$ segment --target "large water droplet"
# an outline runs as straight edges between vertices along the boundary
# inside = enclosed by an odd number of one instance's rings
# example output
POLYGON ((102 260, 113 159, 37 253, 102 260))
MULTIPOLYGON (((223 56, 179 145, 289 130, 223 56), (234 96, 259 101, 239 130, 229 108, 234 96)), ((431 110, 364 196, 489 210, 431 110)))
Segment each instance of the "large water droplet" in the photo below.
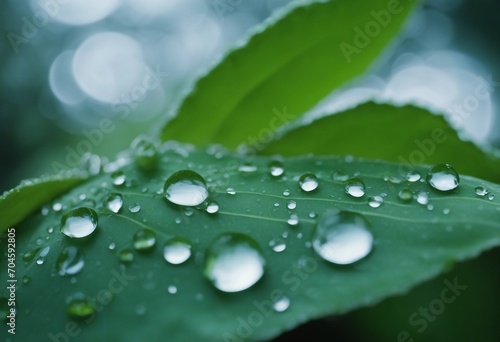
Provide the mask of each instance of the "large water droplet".
POLYGON ((344 265, 353 263, 363 258, 371 252, 373 243, 373 237, 369 229, 370 225, 364 216, 356 213, 344 211, 332 210, 324 213, 320 218, 315 228, 313 240, 313 247, 317 254, 326 260, 332 263, 344 265))
POLYGON ((61 223, 61 232, 67 236, 71 238, 81 238, 86 237, 93 233, 97 226, 98 220, 98 216, 96 212, 92 209, 87 207, 79 207, 68 212, 62 216, 61 223))
POLYGON ((281 297, 279 300, 274 303, 273 304, 273 309, 277 312, 283 312, 287 310, 290 304, 290 299, 287 297, 281 297))
POLYGON ((459 184, 459 176, 457 172, 448 164, 437 164, 431 168, 428 172, 427 177, 427 182, 434 188, 441 191, 449 191, 455 189, 459 184))
POLYGON ((197 206, 204 202, 209 196, 205 181, 202 176, 195 172, 190 170, 182 170, 175 173, 167 179, 164 188, 165 196, 167 200, 175 204, 185 206, 197 206))
POLYGON ((347 181, 345 188, 346 193, 354 197, 359 198, 365 195, 365 185, 361 179, 357 178, 352 178, 347 181))
POLYGON ((191 254, 191 244, 188 240, 181 238, 174 238, 167 241, 164 246, 163 255, 166 261, 172 264, 176 265, 181 264, 185 262, 190 258, 191 254))
POLYGON ((85 318, 90 316, 94 314, 94 308, 91 301, 86 298, 82 295, 76 295, 74 298, 70 298, 67 306, 67 310, 68 314, 74 317, 79 318, 85 318))
POLYGON ((111 174, 112 182, 114 185, 119 186, 123 185, 124 184, 126 180, 126 176, 123 171, 119 170, 117 171, 116 171, 111 174))
POLYGON ((242 234, 234 233, 220 236, 213 241, 205 253, 204 274, 218 290, 225 292, 237 292, 245 290, 252 286, 263 276, 265 268, 265 260, 261 251, 257 243, 251 238, 242 234))
POLYGON ((270 163, 269 161, 268 167, 270 172, 273 177, 277 177, 282 176, 285 170, 284 169, 283 164, 279 161, 271 161, 270 163))
POLYGON ((64 248, 58 258, 56 262, 56 268, 61 276, 70 275, 74 275, 78 273, 83 269, 84 265, 84 261, 83 256, 80 252, 78 248, 73 246, 69 246, 64 248))
POLYGON ((373 196, 368 199, 369 206, 373 208, 377 208, 381 206, 384 201, 383 197, 379 196, 373 196))
POLYGON ((300 177, 299 182, 300 187, 303 191, 310 192, 318 188, 319 183, 317 178, 314 174, 310 173, 305 173, 307 174, 304 174, 300 177))
POLYGON ((152 249, 156 243, 156 235, 154 231, 150 229, 146 228, 139 231, 134 235, 133 240, 133 245, 136 250, 141 251, 146 251, 152 249))
POLYGON ((158 157, 158 153, 156 145, 147 137, 141 136, 132 141, 131 147, 135 160, 137 164, 141 169, 145 171, 149 171, 154 170, 157 164, 158 157))
POLYGON ((119 212, 123 205, 123 200, 121 195, 116 193, 112 193, 107 196, 106 203, 105 202, 106 208, 115 213, 119 212))
POLYGON ((413 198, 413 193, 411 189, 405 188, 406 189, 402 189, 398 194, 399 199, 404 202, 410 202, 413 198))

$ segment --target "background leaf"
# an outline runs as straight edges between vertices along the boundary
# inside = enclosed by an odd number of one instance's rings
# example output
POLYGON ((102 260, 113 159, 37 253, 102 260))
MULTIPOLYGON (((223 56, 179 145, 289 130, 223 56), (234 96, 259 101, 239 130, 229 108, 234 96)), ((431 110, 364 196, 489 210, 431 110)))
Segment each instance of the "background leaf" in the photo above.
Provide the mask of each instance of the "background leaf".
POLYGON ((31 213, 57 196, 72 188, 86 179, 86 175, 82 173, 76 173, 72 172, 51 176, 45 176, 35 179, 22 181, 20 185, 13 189, 4 193, 0 198, 0 213, 2 213, 2 218, 0 221, 0 232, 4 231, 9 227, 20 222, 27 217, 31 213))
POLYGON ((500 159, 485 154, 483 150, 471 142, 461 140, 457 133, 441 115, 433 115, 427 110, 410 105, 399 107, 393 105, 368 102, 340 113, 323 117, 307 125, 292 128, 265 146, 259 153, 271 155, 277 153, 287 156, 297 156, 309 153, 320 155, 347 155, 398 162, 403 175, 414 165, 425 163, 430 164, 445 162, 452 164, 459 172, 500 183, 500 159))
POLYGON ((206 75, 199 79, 194 90, 184 99, 173 120, 164 127, 162 134, 163 140, 177 140, 204 146, 209 143, 220 143, 229 148, 234 148, 243 143, 249 143, 286 122, 290 121, 304 113, 334 89, 364 72, 374 59, 397 33, 416 2, 405 1, 396 7, 397 14, 389 14, 387 1, 356 2, 345 0, 335 1, 301 1, 293 4, 270 19, 252 35, 244 45, 232 51, 206 75), (356 29, 365 30, 365 26, 372 22, 381 29, 371 38, 366 35, 366 43, 355 43, 356 29), (389 15, 388 24, 381 27, 374 18, 372 12, 386 11, 389 15), (340 44, 349 44, 355 48, 361 46, 356 53, 344 53, 340 44))
MULTIPOLYGON (((496 195, 500 192, 500 186, 462 175, 460 186, 450 193, 437 192, 421 181, 397 184, 383 179, 398 174, 398 164, 331 157, 303 157, 286 159, 283 163, 285 170, 283 177, 272 178, 267 167, 269 158, 259 157, 251 161, 258 169, 254 172, 237 171, 248 160, 221 152, 208 154, 183 148, 163 153, 159 168, 153 173, 143 173, 133 165, 125 166, 126 183, 115 187, 109 174, 103 174, 76 188, 57 200, 67 210, 94 201, 100 218, 97 230, 87 239, 70 239, 59 232, 60 212, 51 211, 47 216, 35 215, 17 227, 17 246, 19 255, 50 246, 47 256, 36 256, 30 261, 18 261, 16 276, 27 284, 18 283, 18 306, 23 326, 16 337, 27 341, 53 336, 63 336, 70 329, 73 342, 100 339, 125 341, 152 340, 186 341, 255 340, 268 339, 312 318, 340 314, 362 306, 373 304, 388 296, 403 293, 413 286, 440 273, 452 263, 476 256, 482 251, 500 245, 500 196, 490 199, 475 195, 475 186, 483 186, 496 195), (262 248, 268 269, 261 281, 246 291, 230 294, 217 291, 202 275, 203 254, 212 240, 224 232, 237 232, 253 237, 262 248), (361 213, 370 221, 375 239, 373 251, 368 257, 350 266, 334 266, 315 255, 309 244, 317 216, 333 208, 361 213), (213 216, 201 208, 181 208, 168 204, 160 192, 166 178, 178 170, 188 168, 200 173, 208 182, 211 199, 219 202, 220 210, 213 216), (163 258, 162 251, 165 240, 175 236, 187 237, 193 244, 193 257, 184 265, 169 265, 163 258), (135 252, 131 263, 122 266, 116 254, 124 248, 131 248, 134 234, 145 227, 155 230, 158 242, 150 253, 135 252), (62 251, 67 245, 81 249, 85 263, 83 270, 75 276, 58 276, 55 265, 62 251), (95 299, 96 314, 90 323, 67 316, 66 300, 78 293, 95 299), (357 174, 367 185, 364 198, 353 198, 345 193, 345 183, 332 179, 332 173, 341 168, 349 175, 357 174), (407 187, 416 192, 427 191, 432 208, 413 201, 406 204, 398 200, 398 191, 407 187), (319 179, 319 189, 306 193, 300 189, 297 178, 305 172, 313 172, 319 179), (116 215, 102 207, 109 192, 123 194, 124 207, 116 215), (270 310, 270 301, 277 291, 290 299, 290 307, 281 313, 270 310), (383 204, 377 209, 368 205, 367 197, 386 193, 383 204), (283 239, 287 248, 279 254, 268 245, 272 239, 283 239), (291 214, 298 214, 298 226, 286 224, 291 214), (141 204, 140 212, 132 213, 128 208, 136 203, 141 204), (114 293, 111 301, 102 301, 111 289, 114 293), (290 199, 296 202, 296 209, 287 209, 290 199), (166 291, 172 285, 178 290, 174 295, 166 291), (228 186, 235 190, 234 196, 227 192, 228 186), (87 195, 82 203, 81 194, 87 195)), ((0 272, 3 281, 7 272, 2 262, 0 272)), ((417 171, 424 175, 427 170, 418 166, 417 171)), ((7 244, 1 240, 2 252, 7 244)))

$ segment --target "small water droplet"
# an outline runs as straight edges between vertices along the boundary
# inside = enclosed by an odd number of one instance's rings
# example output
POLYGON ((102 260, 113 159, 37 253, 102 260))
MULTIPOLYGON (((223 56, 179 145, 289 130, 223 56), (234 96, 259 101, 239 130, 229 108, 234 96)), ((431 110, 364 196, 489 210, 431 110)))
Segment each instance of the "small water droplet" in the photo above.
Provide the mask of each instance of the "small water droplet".
POLYGON ((202 204, 207 199, 209 195, 205 181, 202 176, 195 172, 190 170, 182 170, 175 173, 167 179, 164 188, 165 196, 167 200, 175 204, 185 206, 196 206, 202 204))
POLYGON ((488 198, 491 202, 495 197, 495 195, 491 193, 488 195, 488 198))
POLYGON ((123 263, 130 263, 133 261, 134 257, 134 255, 132 249, 128 248, 123 248, 125 249, 120 250, 117 255, 119 260, 123 263))
POLYGON ((427 207, 428 210, 433 210, 434 209, 434 205, 432 204, 428 204, 427 207))
POLYGON ((381 206, 384 201, 383 197, 379 196, 373 196, 368 199, 368 204, 369 202, 370 207, 375 208, 377 208, 381 206))
POLYGON ((186 262, 190 258, 192 245, 188 240, 181 238, 175 238, 168 240, 165 244, 163 252, 164 259, 171 264, 177 265, 186 262))
POLYGON ((324 213, 320 218, 315 228, 313 240, 313 247, 317 254, 324 259, 332 263, 345 265, 353 263, 363 258, 371 252, 373 243, 373 236, 369 230, 370 225, 366 218, 360 214, 344 211, 332 210, 324 213))
POLYGON ((124 184, 126 180, 126 176, 123 171, 119 170, 117 171, 116 171, 111 174, 112 182, 114 185, 119 186, 123 185, 124 184))
POLYGON ((79 207, 68 212, 62 216, 61 221, 61 232, 67 236, 71 238, 81 238, 86 237, 92 234, 95 230, 97 226, 98 222, 98 215, 94 210, 87 207, 79 207))
POLYGON ((41 208, 41 212, 42 216, 47 216, 49 212, 50 211, 48 206, 44 206, 41 208))
POLYGON ((58 212, 62 210, 62 204, 60 203, 54 203, 52 207, 52 209, 56 212, 58 212))
POLYGON ((273 304, 273 309, 277 312, 283 312, 287 310, 290 304, 290 299, 287 297, 283 297, 281 298, 273 304))
POLYGON ((300 177, 299 182, 300 188, 304 191, 309 192, 313 191, 318 188, 319 183, 317 178, 314 174, 310 173, 305 173, 307 174, 304 174, 300 177))
POLYGON ((155 143, 151 141, 149 137, 143 136, 139 136, 132 142, 131 147, 132 152, 136 163, 142 170, 147 171, 151 171, 155 169, 157 164, 158 156, 158 152, 155 143))
POLYGON ((134 203, 129 206, 129 211, 132 213, 136 213, 140 211, 141 209, 141 205, 138 203, 134 203))
POLYGON ((450 209, 446 208, 444 210, 443 208, 443 213, 444 215, 448 215, 450 213, 450 209))
POLYGON ((412 171, 407 174, 406 179, 410 182, 416 182, 420 180, 421 179, 421 175, 417 172, 416 171, 412 171))
POLYGON ((483 197, 487 195, 488 193, 488 191, 483 187, 479 186, 475 188, 475 191, 476 195, 483 197))
POLYGON ((110 243, 108 246, 109 250, 114 250, 116 248, 116 244, 114 243, 110 243))
POLYGON ((353 197, 359 198, 365 195, 365 185, 363 181, 361 179, 357 178, 352 178, 347 181, 345 188, 346 193, 352 196, 353 197))
POLYGON ((406 188, 399 191, 398 196, 399 199, 404 202, 410 202, 413 198, 413 194, 412 190, 406 188))
POLYGON ((290 200, 287 205, 287 208, 291 210, 296 209, 297 205, 295 201, 294 200, 290 200))
POLYGON ((52 234, 54 230, 54 226, 53 228, 52 226, 48 228, 47 231, 49 234, 52 234))
POLYGON ((441 191, 449 191, 454 189, 458 187, 459 183, 459 176, 457 172, 448 164, 437 164, 431 168, 428 172, 427 177, 427 182, 434 188, 441 191))
POLYGON ((297 214, 294 214, 290 215, 290 216, 287 221, 288 225, 293 226, 297 226, 299 222, 299 219, 297 214))
POLYGON ((136 250, 141 251, 147 251, 151 249, 155 246, 156 242, 156 234, 153 230, 147 228, 143 229, 142 229, 135 234, 133 238, 133 245, 136 250))
POLYGON ((282 240, 278 238, 274 238, 276 239, 272 239, 269 243, 269 246, 274 250, 272 251, 279 253, 285 250, 286 248, 286 243, 282 240))
POLYGON ((83 269, 84 265, 84 261, 83 256, 77 247, 71 246, 67 246, 69 247, 64 248, 58 258, 56 262, 56 268, 58 271, 59 275, 63 276, 70 275, 74 275, 78 273, 83 269))
POLYGON ((123 205, 123 200, 121 195, 117 193, 112 193, 107 196, 106 203, 105 202, 106 208, 115 213, 119 212, 123 205))
POLYGON ((268 167, 270 172, 273 177, 278 177, 282 176, 285 170, 284 169, 283 164, 279 161, 275 161, 277 160, 269 162, 268 167))
POLYGON ((290 191, 287 189, 286 188, 283 192, 283 196, 288 197, 290 195, 290 191))
POLYGON ((239 172, 244 173, 252 173, 257 171, 257 166, 254 165, 250 163, 245 163, 241 165, 240 165, 238 169, 239 172))
POLYGON ((422 205, 427 205, 429 201, 428 194, 426 192, 422 191, 420 191, 417 196, 417 202, 422 205))
POLYGON ((342 182, 346 181, 349 179, 349 175, 344 171, 342 170, 338 170, 333 174, 333 178, 335 181, 342 182))
POLYGON ((218 212, 219 208, 218 202, 212 201, 207 205, 206 209, 207 213, 212 214, 214 214, 218 212))
POLYGON ((177 292, 178 291, 176 286, 171 285, 171 286, 168 287, 168 292, 171 294, 176 294, 177 292))
POLYGON ((229 187, 226 189, 227 194, 231 195, 235 195, 236 193, 236 192, 233 188, 229 187))
POLYGON ((205 253, 204 270, 204 274, 214 286, 221 291, 226 292, 237 292, 245 290, 249 288, 257 282, 263 276, 265 269, 265 260, 257 242, 248 236, 236 233, 221 235, 212 242, 205 253))
POLYGON ((85 318, 90 316, 94 314, 94 308, 90 300, 89 300, 82 295, 77 295, 69 299, 67 306, 67 310, 68 314, 76 318, 85 318))

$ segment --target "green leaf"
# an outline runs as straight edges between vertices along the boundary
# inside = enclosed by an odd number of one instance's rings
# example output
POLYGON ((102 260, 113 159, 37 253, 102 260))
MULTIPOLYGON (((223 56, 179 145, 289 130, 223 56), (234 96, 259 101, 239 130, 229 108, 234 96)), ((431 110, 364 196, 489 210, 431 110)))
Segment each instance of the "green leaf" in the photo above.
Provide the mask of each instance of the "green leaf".
POLYGON ((309 153, 320 155, 347 155, 398 162, 400 175, 405 175, 413 165, 446 162, 451 164, 460 172, 496 182, 500 182, 500 159, 487 154, 472 142, 463 141, 442 115, 433 115, 427 110, 410 105, 400 107, 369 102, 340 113, 323 117, 307 125, 291 128, 273 141, 259 149, 261 154, 281 154, 287 156, 297 156, 309 153))
MULTIPOLYGON (((306 157, 290 158, 283 161, 285 172, 281 177, 271 177, 268 167, 269 158, 259 157, 252 160, 229 154, 197 151, 179 147, 162 153, 157 170, 144 174, 134 165, 125 166, 126 184, 115 186, 109 174, 102 174, 72 190, 57 200, 64 205, 64 212, 81 205, 92 206, 99 214, 97 229, 88 238, 70 239, 59 231, 62 212, 51 211, 47 216, 35 215, 16 227, 16 245, 18 256, 31 251, 31 260, 18 258, 16 268, 19 329, 16 338, 27 341, 71 336, 71 341, 112 340, 123 341, 232 341, 269 339, 312 318, 339 314, 364 306, 373 304, 388 296, 403 293, 413 286, 437 275, 452 263, 469 258, 500 244, 500 196, 490 199, 476 195, 474 187, 483 186, 492 194, 500 194, 500 186, 463 175, 459 187, 451 192, 433 190, 425 181, 394 183, 383 179, 398 174, 398 164, 333 157, 306 157), (211 243, 221 235, 229 232, 248 235, 257 242, 267 263, 265 274, 259 282, 243 292, 225 293, 218 290, 204 277, 204 254, 211 243), (370 224, 375 246, 367 257, 351 265, 333 265, 315 254, 310 245, 314 228, 319 217, 333 208, 362 214, 370 224), (198 208, 182 208, 169 203, 161 192, 168 177, 181 169, 190 169, 200 174, 207 182, 211 201, 216 201, 221 208, 214 214, 207 213, 203 205, 198 208), (164 241, 178 237, 191 241, 193 255, 185 264, 172 265, 163 260, 164 241), (56 266, 64 247, 78 247, 86 264, 79 274, 67 276, 58 276, 56 266), (125 249, 133 249, 133 236, 146 227, 156 233, 156 244, 150 252, 133 251, 133 262, 122 264, 116 254, 125 249), (345 183, 332 179, 332 173, 340 169, 362 179, 366 185, 366 193, 361 199, 345 194, 345 183), (67 315, 68 298, 87 298, 96 315, 79 319, 67 315), (399 200, 398 193, 403 187, 428 193, 430 206, 418 204, 414 198, 409 204, 399 200), (302 191, 297 179, 306 172, 315 173, 320 186, 312 192, 302 191), (110 212, 103 204, 109 193, 121 193, 124 207, 117 213, 110 212), (290 307, 283 312, 274 312, 270 303, 281 296, 290 298, 290 307), (272 239, 282 239, 287 248, 278 254, 269 246, 272 239), (384 201, 379 208, 370 207, 367 197, 384 194, 384 201), (292 214, 298 215, 299 224, 291 227, 287 222, 292 214), (296 201, 296 208, 288 209, 288 202, 296 201), (137 202, 141 209, 133 214, 129 208, 137 209, 137 202), (38 254, 50 247, 46 257, 38 254)), ((72 313, 85 313, 90 309, 85 301, 71 308, 72 313)), ((5 284, 6 262, 0 265, 1 281, 5 284)), ((7 247, 6 241, 0 241, 2 255, 7 247)), ((425 178, 426 168, 415 167, 425 178)), ((0 337, 6 336, 6 329, 1 329, 0 337)), ((8 296, 5 287, 0 293, 8 296)))
POLYGON ((162 140, 178 140, 205 147, 208 143, 219 143, 229 148, 234 148, 243 143, 249 143, 262 137, 281 125, 298 117, 311 108, 334 89, 364 72, 399 30, 416 2, 408 1, 399 2, 380 0, 356 2, 347 0, 331 1, 318 1, 311 0, 294 2, 255 30, 244 44, 229 52, 220 63, 197 81, 195 88, 182 102, 176 113, 176 117, 163 128, 162 140), (382 27, 375 18, 385 13, 382 27), (357 51, 345 53, 346 44, 357 51), (365 34, 366 30, 373 30, 372 37, 365 34))
POLYGON ((78 184, 85 180, 87 176, 82 173, 69 172, 56 175, 46 176, 34 179, 26 180, 20 183, 20 185, 13 189, 4 193, 0 198, 0 211, 2 214, 2 218, 0 221, 0 232, 4 231, 9 227, 18 223, 24 219, 30 214, 44 204, 78 184))

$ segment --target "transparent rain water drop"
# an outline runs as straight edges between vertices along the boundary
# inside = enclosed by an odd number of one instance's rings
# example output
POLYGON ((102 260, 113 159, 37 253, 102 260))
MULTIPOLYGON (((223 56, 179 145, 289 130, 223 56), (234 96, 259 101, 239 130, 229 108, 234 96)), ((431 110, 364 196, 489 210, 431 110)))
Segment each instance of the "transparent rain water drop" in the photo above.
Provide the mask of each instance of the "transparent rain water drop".
POLYGON ((303 191, 309 192, 313 191, 318 188, 319 183, 317 178, 314 174, 310 173, 307 173, 302 175, 299 179, 299 183, 300 187, 303 191))
POLYGON ((209 193, 204 178, 196 172, 189 170, 182 170, 175 173, 167 179, 164 188, 165 198, 172 203, 183 206, 196 206, 202 204, 208 197, 209 193))
POLYGON ((235 195, 236 193, 236 192, 233 188, 229 187, 226 189, 227 194, 231 195, 235 195))
POLYGON ((318 255, 329 262, 342 265, 351 264, 367 256, 373 248, 373 236, 370 230, 370 225, 366 218, 361 214, 345 211, 332 210, 324 213, 320 218, 314 230, 313 243, 313 248, 318 255))
POLYGON ((167 289, 167 291, 171 294, 176 294, 178 290, 176 286, 170 285, 167 289))
POLYGON ((299 223, 299 219, 297 214, 291 214, 287 221, 288 225, 293 226, 297 226, 299 223))
POLYGON ((377 208, 381 206, 384 201, 383 197, 379 196, 373 196, 368 199, 368 203, 370 207, 375 208, 377 208))
POLYGON ((136 250, 141 251, 146 251, 150 250, 155 246, 156 242, 156 233, 152 230, 147 228, 139 230, 135 235, 134 233, 133 242, 133 246, 136 250))
POLYGON ((123 199, 121 195, 117 193, 112 193, 107 196, 105 204, 106 208, 115 213, 118 213, 121 209, 123 205, 123 199))
POLYGON ((123 263, 131 263, 134 259, 134 254, 132 249, 128 248, 124 248, 117 253, 118 259, 123 263))
POLYGON ((218 212, 219 210, 219 206, 217 202, 213 201, 212 201, 207 205, 206 209, 207 213, 212 214, 214 214, 218 212))
POLYGON ((406 188, 399 191, 398 196, 399 199, 404 202, 410 202, 413 198, 413 194, 412 190, 406 188))
POLYGON ((352 178, 347 181, 345 188, 346 193, 352 196, 352 197, 359 198, 365 195, 365 185, 363 181, 361 179, 357 178, 352 178))
POLYGON ((345 171, 341 170, 337 170, 333 175, 333 180, 340 182, 343 182, 348 180, 349 178, 349 176, 345 171))
POLYGON ((406 179, 410 182, 416 182, 420 180, 421 179, 421 175, 417 172, 416 171, 412 171, 407 174, 406 179))
POLYGON ((73 297, 68 299, 67 310, 68 314, 76 318, 85 318, 90 316, 94 314, 95 309, 91 301, 84 296, 79 294, 73 297))
POLYGON ((132 142, 131 147, 132 152, 136 163, 143 171, 151 171, 155 169, 157 165, 158 157, 158 151, 156 145, 149 137, 143 136, 139 136, 132 142))
POLYGON ((56 268, 60 276, 70 276, 74 275, 78 273, 83 269, 84 265, 84 259, 82 254, 78 248, 73 246, 69 246, 64 248, 58 258, 56 262, 56 268))
POLYGON ((268 166, 271 176, 275 177, 279 177, 283 175, 285 170, 284 169, 283 164, 279 161, 275 161, 277 160, 269 162, 268 166))
POLYGON ((114 185, 119 186, 123 185, 124 184, 126 180, 126 176, 123 171, 119 170, 117 171, 116 171, 111 174, 112 182, 114 185))
POLYGON ((257 171, 257 166, 254 165, 250 163, 245 163, 241 165, 240 165, 238 169, 239 172, 244 173, 253 173, 257 171))
POLYGON ((204 269, 204 276, 212 283, 214 287, 224 292, 237 292, 245 290, 249 288, 261 279, 264 274, 266 263, 261 250, 256 241, 246 235, 235 233, 221 235, 210 244, 205 254, 204 269))
POLYGON ((283 312, 287 310, 289 308, 290 304, 290 300, 289 298, 284 296, 277 301, 273 303, 273 309, 277 312, 283 312))
POLYGON ((140 211, 141 209, 141 205, 138 203, 134 203, 130 205, 129 208, 128 208, 131 213, 136 213, 140 211))
POLYGON ((99 174, 101 170, 102 166, 102 162, 100 157, 98 155, 90 153, 85 153, 84 155, 83 153, 81 160, 80 159, 80 164, 83 170, 87 171, 89 174, 94 176, 99 174))
POLYGON ((287 208, 291 210, 296 209, 297 205, 295 201, 294 200, 290 200, 287 204, 287 208))
POLYGON ((420 191, 417 195, 417 202, 422 205, 427 205, 429 201, 428 193, 424 191, 420 191))
POLYGON ((482 197, 486 196, 488 193, 487 189, 486 189, 483 187, 479 186, 475 188, 475 194, 482 197))
POLYGON ((286 243, 282 240, 278 238, 274 238, 269 242, 269 246, 274 250, 272 251, 279 253, 285 250, 286 248, 286 243))
POLYGON ((452 166, 448 164, 437 164, 432 167, 428 172, 426 179, 429 185, 438 190, 443 191, 450 191, 458 187, 459 183, 459 177, 458 173, 454 170, 452 166))
POLYGON ((67 236, 71 238, 82 238, 86 237, 90 235, 94 232, 97 227, 98 221, 98 216, 96 212, 92 209, 87 207, 79 207, 68 212, 63 215, 61 219, 61 232, 67 236))
POLYGON ((183 263, 187 261, 191 256, 191 250, 192 246, 189 240, 182 238, 174 238, 167 241, 164 246, 163 253, 164 259, 169 263, 174 265, 178 265, 183 263))

